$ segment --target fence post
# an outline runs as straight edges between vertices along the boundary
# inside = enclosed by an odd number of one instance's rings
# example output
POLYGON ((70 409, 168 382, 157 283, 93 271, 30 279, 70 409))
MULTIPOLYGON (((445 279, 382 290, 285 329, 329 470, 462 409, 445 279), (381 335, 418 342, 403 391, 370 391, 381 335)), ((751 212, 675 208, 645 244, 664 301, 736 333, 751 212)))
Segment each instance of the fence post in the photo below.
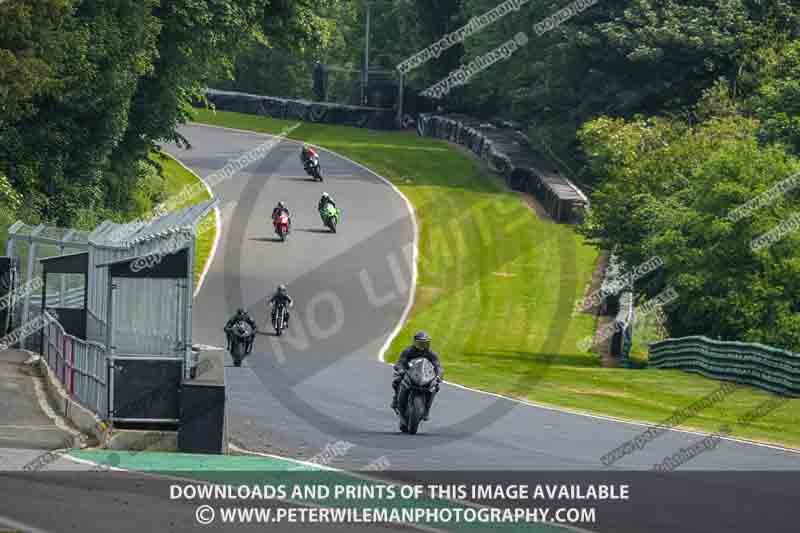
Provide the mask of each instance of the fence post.
POLYGON ((70 374, 71 372, 70 381, 70 395, 74 397, 74 391, 75 369, 75 339, 73 336, 71 339, 72 350, 71 351, 71 357, 70 374))
POLYGON ((66 334, 62 338, 62 350, 61 354, 62 358, 61 363, 61 381, 63 385, 66 385, 66 334))
POLYGON ((51 324, 46 325, 47 335, 47 353, 46 360, 48 364, 48 365, 52 365, 51 356, 51 324))

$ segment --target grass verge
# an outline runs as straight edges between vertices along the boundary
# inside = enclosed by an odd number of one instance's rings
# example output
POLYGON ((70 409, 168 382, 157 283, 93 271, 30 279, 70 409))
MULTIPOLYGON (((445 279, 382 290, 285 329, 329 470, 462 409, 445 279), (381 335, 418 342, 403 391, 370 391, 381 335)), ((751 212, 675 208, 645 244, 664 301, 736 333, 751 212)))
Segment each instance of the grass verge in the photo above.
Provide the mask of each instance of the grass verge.
MULTIPOLYGON (((571 227, 540 220, 516 194, 506 191, 497 180, 483 172, 478 161, 442 141, 409 134, 305 123, 288 137, 328 148, 361 163, 390 180, 412 201, 420 228, 419 276, 414 309, 387 356, 394 357, 418 329, 428 329, 443 360, 447 379, 471 387, 556 406, 631 420, 660 423, 679 409, 718 389, 720 382, 673 370, 601 368, 598 356, 577 349, 579 341, 594 332, 595 318, 584 314, 571 318, 573 302, 582 296, 590 282, 597 251, 585 243, 571 227)), ((736 422, 772 394, 745 387, 699 413, 680 427, 715 432, 724 424, 730 425, 733 436, 800 447, 800 400, 789 400, 778 409, 744 427, 736 422)), ((295 122, 258 116, 199 109, 197 122, 275 134, 295 122)))

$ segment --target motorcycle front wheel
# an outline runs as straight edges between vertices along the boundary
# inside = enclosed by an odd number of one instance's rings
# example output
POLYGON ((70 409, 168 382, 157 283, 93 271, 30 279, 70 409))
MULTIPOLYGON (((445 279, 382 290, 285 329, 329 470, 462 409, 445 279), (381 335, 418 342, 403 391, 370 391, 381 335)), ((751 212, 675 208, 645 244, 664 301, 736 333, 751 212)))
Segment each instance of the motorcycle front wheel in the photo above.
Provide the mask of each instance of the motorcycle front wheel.
POLYGON ((425 411, 425 398, 420 394, 412 394, 409 402, 408 411, 408 433, 414 435, 417 433, 420 423, 425 411))
POLYGON ((231 353, 235 367, 241 367, 244 356, 244 344, 240 341, 233 346, 231 353))

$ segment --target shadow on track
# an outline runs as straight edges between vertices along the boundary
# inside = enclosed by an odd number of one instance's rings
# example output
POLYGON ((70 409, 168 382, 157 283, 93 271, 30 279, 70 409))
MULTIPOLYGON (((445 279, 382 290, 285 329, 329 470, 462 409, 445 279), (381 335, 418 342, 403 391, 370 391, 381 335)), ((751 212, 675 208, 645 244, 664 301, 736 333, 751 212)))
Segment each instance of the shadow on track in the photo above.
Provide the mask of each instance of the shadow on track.
POLYGON ((262 242, 276 242, 278 243, 283 242, 280 238, 276 237, 254 237, 249 239, 249 240, 262 242))

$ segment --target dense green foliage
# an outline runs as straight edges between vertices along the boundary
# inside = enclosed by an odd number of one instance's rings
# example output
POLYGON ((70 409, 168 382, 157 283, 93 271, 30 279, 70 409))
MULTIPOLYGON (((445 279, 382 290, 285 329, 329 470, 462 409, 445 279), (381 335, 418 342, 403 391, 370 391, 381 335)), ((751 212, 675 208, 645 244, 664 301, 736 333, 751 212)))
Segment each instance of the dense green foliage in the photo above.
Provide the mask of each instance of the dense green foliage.
POLYGON ((601 118, 587 123, 579 135, 589 159, 589 168, 601 183, 593 195, 593 207, 583 231, 606 249, 616 249, 630 265, 638 265, 653 256, 660 256, 666 265, 640 285, 641 292, 648 297, 669 286, 676 290, 680 299, 667 307, 671 335, 703 334, 727 340, 757 341, 800 351, 800 309, 795 295, 800 283, 800 235, 790 227, 780 228, 800 207, 796 191, 766 196, 763 204, 740 219, 725 216, 800 170, 800 161, 781 144, 760 145, 761 128, 758 121, 736 113, 735 103, 716 87, 698 106, 696 115, 705 119, 691 123, 677 119, 638 117, 632 120, 601 118), (751 246, 753 240, 773 230, 779 231, 777 242, 761 248, 751 246))
POLYGON ((13 188, 6 177, 0 173, 0 253, 5 253, 5 246, 7 238, 7 229, 14 221, 21 202, 21 197, 13 188))
POLYGON ((208 81, 232 72, 235 56, 255 35, 276 40, 293 40, 307 32, 302 20, 312 2, 288 2, 284 0, 19 0, 0 4, 0 169, 25 199, 19 215, 29 221, 44 221, 64 225, 94 226, 100 217, 127 218, 146 212, 164 193, 164 184, 150 164, 149 156, 158 141, 182 141, 175 129, 191 117, 191 103, 201 97, 208 81))
MULTIPOLYGON (((366 35, 366 9, 364 3, 341 0, 320 0, 307 3, 313 7, 305 18, 294 19, 308 30, 308 38, 292 40, 273 40, 253 39, 238 58, 233 80, 221 79, 214 82, 215 88, 294 98, 312 98, 313 68, 317 60, 332 68, 328 72, 329 100, 356 104, 360 90, 366 35)), ((464 0, 373 0, 370 15, 370 69, 392 71, 401 62, 446 34, 466 24, 464 0)), ((464 53, 464 45, 457 45, 442 53, 439 58, 412 72, 407 82, 420 90, 441 79, 461 64, 464 53)), ((397 86, 398 74, 374 73, 371 84, 387 83, 397 86)), ((306 0, 296 4, 306 5, 306 0)))

